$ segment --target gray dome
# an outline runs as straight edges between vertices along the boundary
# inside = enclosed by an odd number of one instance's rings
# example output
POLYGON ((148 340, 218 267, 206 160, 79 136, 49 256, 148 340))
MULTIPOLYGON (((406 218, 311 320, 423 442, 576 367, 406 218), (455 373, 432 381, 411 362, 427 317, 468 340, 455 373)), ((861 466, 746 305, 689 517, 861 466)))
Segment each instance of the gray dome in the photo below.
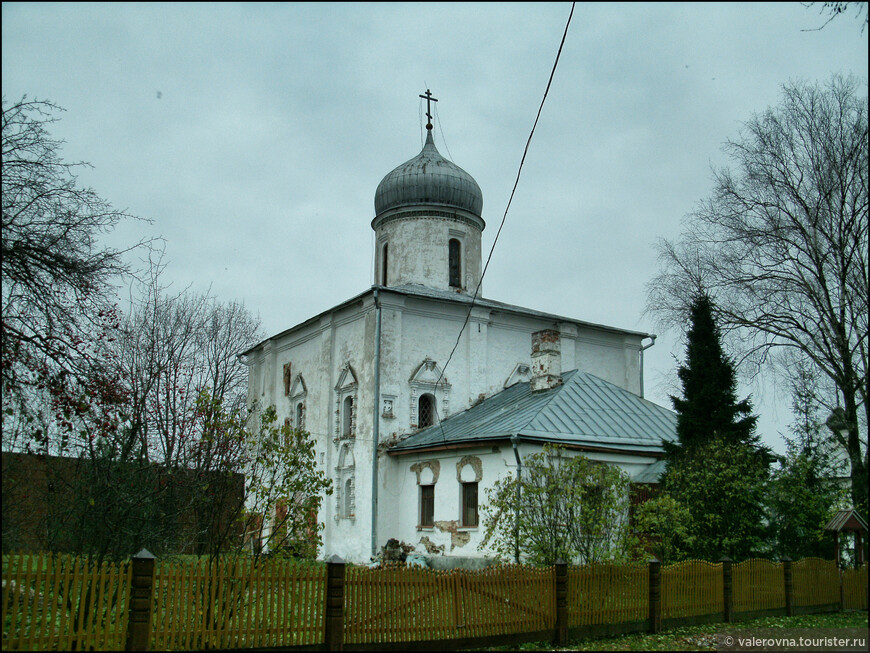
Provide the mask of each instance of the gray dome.
POLYGON ((434 145, 431 130, 427 130, 426 142, 420 154, 399 166, 385 176, 378 186, 375 195, 375 211, 377 216, 393 208, 418 205, 442 205, 462 209, 480 217, 483 203, 482 193, 476 181, 466 172, 450 161, 442 157, 434 145))

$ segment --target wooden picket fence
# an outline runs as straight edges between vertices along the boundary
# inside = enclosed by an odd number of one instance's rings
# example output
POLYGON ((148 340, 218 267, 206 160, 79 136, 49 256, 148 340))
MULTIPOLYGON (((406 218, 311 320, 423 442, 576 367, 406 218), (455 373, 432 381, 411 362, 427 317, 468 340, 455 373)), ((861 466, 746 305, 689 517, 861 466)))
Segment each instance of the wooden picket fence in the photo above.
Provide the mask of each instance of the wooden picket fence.
POLYGON ((478 571, 440 571, 400 566, 378 568, 352 567, 347 570, 344 605, 345 613, 344 643, 348 644, 385 643, 472 638, 552 629, 555 612, 552 587, 553 570, 518 566, 494 566, 478 571))
POLYGON ((661 567, 658 563, 625 565, 605 564, 535 568, 514 565, 489 567, 479 571, 444 571, 398 566, 371 569, 335 563, 302 566, 287 561, 235 558, 213 561, 170 562, 136 557, 132 562, 95 565, 74 556, 48 555, 4 555, 2 610, 4 650, 132 650, 135 640, 154 650, 186 650, 291 647, 395 650, 483 645, 493 641, 523 641, 614 632, 656 631, 660 626, 747 617, 759 613, 783 614, 838 609, 867 609, 868 566, 840 571, 833 562, 814 558, 793 562, 773 562, 755 559, 737 563, 687 561, 661 567))
POLYGON ((750 612, 776 609, 785 606, 784 566, 782 562, 777 562, 761 559, 750 559, 743 562, 734 564, 732 572, 734 589, 733 598, 733 611, 738 612, 750 612))
POLYGON ((4 556, 2 611, 3 629, 3 650, 121 650, 125 646, 131 580, 130 563, 104 563, 98 566, 79 557, 50 554, 4 556))
POLYGON ((849 568, 844 570, 841 577, 842 581, 842 609, 847 610, 868 610, 868 564, 866 563, 860 568, 849 568))
POLYGON ((662 598, 662 619, 674 619, 724 613, 723 581, 722 563, 711 563, 704 561, 692 560, 673 564, 663 567, 661 576, 662 598))
POLYGON ((252 558, 229 558, 222 560, 204 560, 179 563, 157 563, 155 571, 154 604, 151 627, 153 647, 158 650, 189 650, 274 647, 316 644, 322 640, 323 625, 325 568, 321 566, 300 566, 286 561, 270 560, 256 566, 252 558))
MULTIPOLYGON (((794 604, 799 607, 823 604, 834 604, 840 602, 840 581, 835 561, 816 558, 807 558, 792 563, 794 590, 794 604)), ((848 569, 843 571, 843 581, 845 585, 845 577, 856 578, 860 577, 860 570, 848 569)), ((864 607, 866 607, 866 582, 865 580, 864 597, 864 607)), ((866 564, 863 574, 866 580, 866 564)))
POLYGON ((581 566, 571 566, 568 570, 568 627, 639 621, 647 618, 648 610, 647 603, 649 591, 648 586, 649 576, 647 564, 620 565, 604 563, 581 566))

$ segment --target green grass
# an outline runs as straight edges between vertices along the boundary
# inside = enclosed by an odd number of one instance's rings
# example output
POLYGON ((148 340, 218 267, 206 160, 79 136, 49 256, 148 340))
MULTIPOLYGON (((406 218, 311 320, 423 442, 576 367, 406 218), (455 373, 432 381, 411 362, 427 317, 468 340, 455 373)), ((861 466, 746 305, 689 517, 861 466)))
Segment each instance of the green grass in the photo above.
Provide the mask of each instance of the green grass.
POLYGON ((720 623, 684 627, 668 630, 655 635, 647 634, 634 634, 608 638, 602 638, 570 641, 565 647, 556 647, 550 642, 539 642, 474 650, 501 651, 549 651, 560 650, 583 651, 651 651, 658 650, 683 651, 716 650, 716 634, 727 630, 765 628, 868 628, 868 613, 864 611, 853 612, 804 615, 793 617, 770 617, 728 624, 720 623))

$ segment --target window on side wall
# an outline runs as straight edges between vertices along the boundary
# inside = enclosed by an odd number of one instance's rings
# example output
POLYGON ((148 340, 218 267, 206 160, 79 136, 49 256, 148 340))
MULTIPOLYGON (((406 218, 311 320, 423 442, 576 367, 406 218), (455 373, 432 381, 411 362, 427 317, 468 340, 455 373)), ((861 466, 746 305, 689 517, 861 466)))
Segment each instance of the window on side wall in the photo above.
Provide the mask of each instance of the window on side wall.
POLYGON ((434 485, 420 485, 420 514, 419 525, 422 527, 434 527, 434 485))
POLYGON ((461 525, 464 527, 478 527, 478 482, 467 482, 462 484, 461 497, 461 525))
POLYGON ((343 517, 349 518, 354 516, 354 502, 353 479, 349 478, 345 480, 343 498, 343 517))
POLYGON ((435 397, 431 394, 428 393, 421 395, 418 401, 418 427, 423 428, 431 426, 435 423, 436 403, 435 397))
POLYGON ((455 239, 450 239, 448 244, 449 272, 449 286, 458 288, 462 287, 461 252, 461 245, 459 240, 455 239))
POLYGON ((304 428, 303 417, 303 410, 304 412, 303 402, 297 402, 295 413, 295 425, 297 429, 301 430, 304 428))
POLYGON ((342 427, 342 437, 351 437, 353 434, 353 396, 347 396, 343 402, 342 427))

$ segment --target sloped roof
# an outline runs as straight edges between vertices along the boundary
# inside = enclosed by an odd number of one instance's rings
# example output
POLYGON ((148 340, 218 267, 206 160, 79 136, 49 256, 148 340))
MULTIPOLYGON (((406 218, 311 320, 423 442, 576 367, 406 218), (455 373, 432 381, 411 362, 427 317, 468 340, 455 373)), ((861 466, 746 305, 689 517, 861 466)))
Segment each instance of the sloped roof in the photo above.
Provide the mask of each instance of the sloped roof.
POLYGON ((659 482, 661 477, 666 469, 666 461, 662 459, 656 461, 632 478, 633 483, 655 484, 659 482))
POLYGON ((868 528, 867 524, 861 516, 855 509, 839 511, 835 515, 824 528, 824 530, 833 531, 855 531, 860 530, 867 532, 868 528))
POLYGON ((323 316, 353 304, 377 289, 383 293, 393 293, 406 296, 458 304, 473 304, 478 307, 513 314, 575 324, 582 327, 618 334, 641 337, 650 337, 651 334, 581 320, 497 301, 480 297, 474 298, 470 295, 459 293, 453 290, 441 290, 417 284, 404 284, 396 286, 384 286, 376 285, 331 308, 321 312, 310 318, 278 333, 239 353, 238 356, 246 356, 270 340, 276 340, 304 326, 319 324, 323 316))
POLYGON ((439 446, 502 440, 515 435, 526 441, 549 442, 632 453, 658 453, 663 451, 662 441, 676 439, 676 414, 591 374, 574 370, 562 374, 563 384, 557 388, 535 393, 531 392, 529 383, 518 383, 466 410, 412 435, 390 448, 392 454, 439 446))
POLYGON ((647 333, 599 324, 528 308, 482 297, 473 298, 472 296, 450 290, 437 289, 417 284, 403 284, 396 286, 380 287, 381 289, 401 294, 429 299, 433 299, 457 303, 473 304, 478 307, 552 320, 558 322, 568 322, 584 327, 599 329, 615 333, 644 337, 650 337, 647 333))

